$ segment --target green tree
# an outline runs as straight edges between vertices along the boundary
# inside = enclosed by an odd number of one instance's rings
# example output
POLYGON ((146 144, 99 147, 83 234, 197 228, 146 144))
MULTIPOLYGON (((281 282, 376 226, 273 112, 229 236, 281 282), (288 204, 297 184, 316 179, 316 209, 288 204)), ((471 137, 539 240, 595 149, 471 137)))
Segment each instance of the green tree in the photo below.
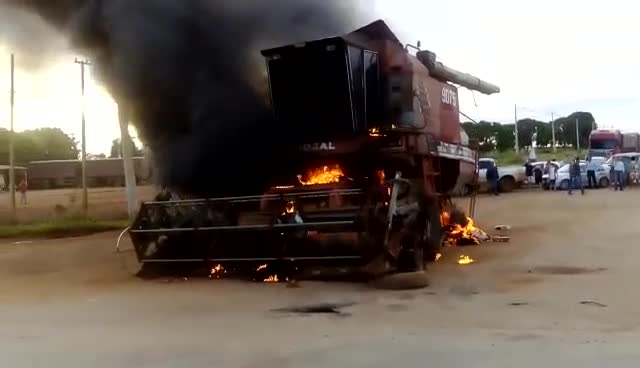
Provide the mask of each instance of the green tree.
POLYGON ((87 155, 87 160, 92 160, 105 159, 108 157, 103 153, 97 154, 93 154, 89 153, 87 155))
POLYGON ((557 140, 560 145, 566 147, 576 147, 576 120, 579 125, 579 130, 578 135, 581 148, 588 147, 590 132, 591 134, 592 129, 597 129, 597 124, 595 124, 595 120, 592 114, 587 112, 575 112, 568 116, 557 120, 556 121, 556 125, 558 129, 557 140))
POLYGON ((482 122, 476 123, 466 122, 462 124, 463 127, 471 139, 477 141, 479 145, 479 150, 482 152, 489 152, 495 150, 496 141, 495 136, 496 134, 494 124, 497 124, 484 121, 480 121, 482 122))
POLYGON ((536 144, 542 147, 546 147, 551 145, 552 137, 551 123, 539 122, 536 128, 536 144))
MULTIPOLYGON (((109 157, 112 158, 121 158, 122 156, 122 147, 121 140, 119 139, 113 139, 109 157)), ((134 158, 135 157, 139 157, 144 156, 144 153, 143 149, 137 147, 136 143, 133 141, 131 141, 132 145, 133 145, 132 150, 134 158)))
POLYGON ((515 146, 515 128, 514 124, 502 124, 497 131, 496 138, 496 150, 502 151, 513 150, 515 146))
POLYGON ((114 139, 112 142, 112 146, 111 146, 109 158, 117 158, 121 157, 121 146, 120 139, 114 139))
POLYGON ((79 155, 78 143, 75 138, 66 134, 60 128, 43 128, 39 129, 26 131, 19 135, 34 142, 37 146, 39 159, 44 160, 59 160, 78 159, 79 155))
MULTIPOLYGON (((14 144, 15 162, 19 164, 24 164, 31 161, 52 160, 77 159, 79 154, 77 143, 73 137, 66 134, 61 130, 57 128, 44 128, 42 129, 32 130, 19 133, 14 133, 14 144)), ((9 142, 10 132, 6 130, 0 130, 0 163, 4 164, 8 164, 9 160, 9 142)))
POLYGON ((545 123, 536 120, 526 118, 528 119, 523 119, 518 121, 518 135, 519 143, 520 147, 528 147, 532 146, 533 142, 533 137, 537 130, 540 125, 545 123))

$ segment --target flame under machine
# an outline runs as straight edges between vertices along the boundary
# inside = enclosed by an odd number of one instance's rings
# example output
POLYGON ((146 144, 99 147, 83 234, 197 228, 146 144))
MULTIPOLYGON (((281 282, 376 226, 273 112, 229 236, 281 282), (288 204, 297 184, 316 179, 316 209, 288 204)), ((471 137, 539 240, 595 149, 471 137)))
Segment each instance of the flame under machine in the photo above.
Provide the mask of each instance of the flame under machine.
POLYGON ((488 94, 499 92, 498 88, 473 76, 453 70, 435 61, 435 55, 427 50, 412 56, 381 20, 347 35, 263 51, 268 67, 272 101, 277 124, 284 129, 291 144, 291 154, 285 161, 297 171, 284 180, 272 183, 260 195, 184 200, 167 197, 143 204, 129 231, 138 261, 145 265, 177 262, 246 264, 250 267, 269 262, 309 262, 366 266, 374 274, 423 270, 427 261, 435 259, 441 245, 440 209, 447 194, 460 178, 462 161, 453 154, 465 155, 459 143, 460 133, 456 91, 449 81, 488 94), (458 143, 459 151, 442 153, 444 139, 458 143))

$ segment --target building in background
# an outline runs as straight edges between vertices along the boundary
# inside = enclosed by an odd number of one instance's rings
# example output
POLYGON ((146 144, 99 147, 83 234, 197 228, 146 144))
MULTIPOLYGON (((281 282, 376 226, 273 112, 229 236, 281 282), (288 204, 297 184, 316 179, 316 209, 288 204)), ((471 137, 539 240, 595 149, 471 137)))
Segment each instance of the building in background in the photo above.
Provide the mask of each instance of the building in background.
MULTIPOLYGON (((9 174, 10 166, 4 165, 0 165, 0 191, 9 191, 9 174)), ((15 168, 14 166, 16 178, 16 184, 24 177, 26 177, 27 169, 26 167, 22 167, 16 166, 15 168)))
MULTIPOLYGON (((55 160, 53 161, 37 161, 29 162, 26 169, 29 181, 29 189, 54 189, 80 187, 82 178, 81 171, 81 160, 55 160)), ((87 183, 88 187, 119 187, 124 186, 125 181, 124 177, 123 160, 120 158, 104 159, 88 160, 86 165, 87 175, 87 183)), ((143 185, 152 183, 153 173, 151 167, 147 159, 140 157, 133 158, 137 185, 143 185)))

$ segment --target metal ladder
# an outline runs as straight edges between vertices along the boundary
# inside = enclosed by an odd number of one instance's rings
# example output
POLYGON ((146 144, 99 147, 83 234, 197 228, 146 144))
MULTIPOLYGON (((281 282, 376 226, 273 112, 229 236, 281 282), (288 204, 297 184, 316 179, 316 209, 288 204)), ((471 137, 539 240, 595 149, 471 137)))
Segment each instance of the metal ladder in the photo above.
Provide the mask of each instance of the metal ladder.
POLYGON ((430 155, 427 159, 423 167, 425 174, 425 178, 428 182, 431 189, 432 194, 440 199, 444 195, 438 191, 442 189, 442 179, 441 158, 438 150, 437 141, 433 135, 427 133, 427 143, 430 151, 430 155))

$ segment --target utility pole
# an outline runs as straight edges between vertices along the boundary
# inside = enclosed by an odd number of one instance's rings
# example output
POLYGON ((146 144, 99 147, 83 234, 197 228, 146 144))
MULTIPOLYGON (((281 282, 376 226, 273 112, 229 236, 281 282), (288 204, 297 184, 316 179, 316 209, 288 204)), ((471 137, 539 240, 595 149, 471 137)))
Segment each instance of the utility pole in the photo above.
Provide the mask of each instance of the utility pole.
POLYGON ((519 153, 520 151, 519 146, 518 127, 518 126, 517 105, 518 104, 514 105, 514 110, 515 130, 515 147, 516 153, 519 153))
POLYGON ((579 137, 580 139, 579 132, 579 120, 576 116, 575 122, 576 120, 576 131, 577 147, 578 153, 580 150, 580 146, 579 137))
POLYGON ((128 209, 128 214, 130 219, 134 219, 137 208, 136 195, 136 184, 135 169, 132 158, 133 154, 133 143, 128 130, 131 114, 131 110, 127 104, 122 103, 118 103, 118 108, 119 122, 121 133, 121 146, 124 170, 128 209))
POLYGON ((555 129, 554 114, 555 113, 551 112, 551 121, 552 139, 552 144, 553 152, 556 153, 556 148, 555 129))
POLYGON ((15 178, 15 167, 14 144, 14 117, 15 95, 15 58, 14 54, 11 54, 10 77, 11 84, 10 97, 10 123, 9 146, 9 163, 10 167, 9 172, 9 177, 10 195, 12 220, 16 220, 16 204, 15 191, 16 187, 15 178))
POLYGON ((81 145, 82 149, 81 160, 82 184, 82 198, 83 212, 85 216, 88 216, 88 191, 87 186, 86 163, 86 127, 85 114, 86 110, 85 95, 85 67, 92 64, 87 60, 80 60, 76 58, 75 63, 80 65, 81 69, 82 112, 82 130, 81 145))

